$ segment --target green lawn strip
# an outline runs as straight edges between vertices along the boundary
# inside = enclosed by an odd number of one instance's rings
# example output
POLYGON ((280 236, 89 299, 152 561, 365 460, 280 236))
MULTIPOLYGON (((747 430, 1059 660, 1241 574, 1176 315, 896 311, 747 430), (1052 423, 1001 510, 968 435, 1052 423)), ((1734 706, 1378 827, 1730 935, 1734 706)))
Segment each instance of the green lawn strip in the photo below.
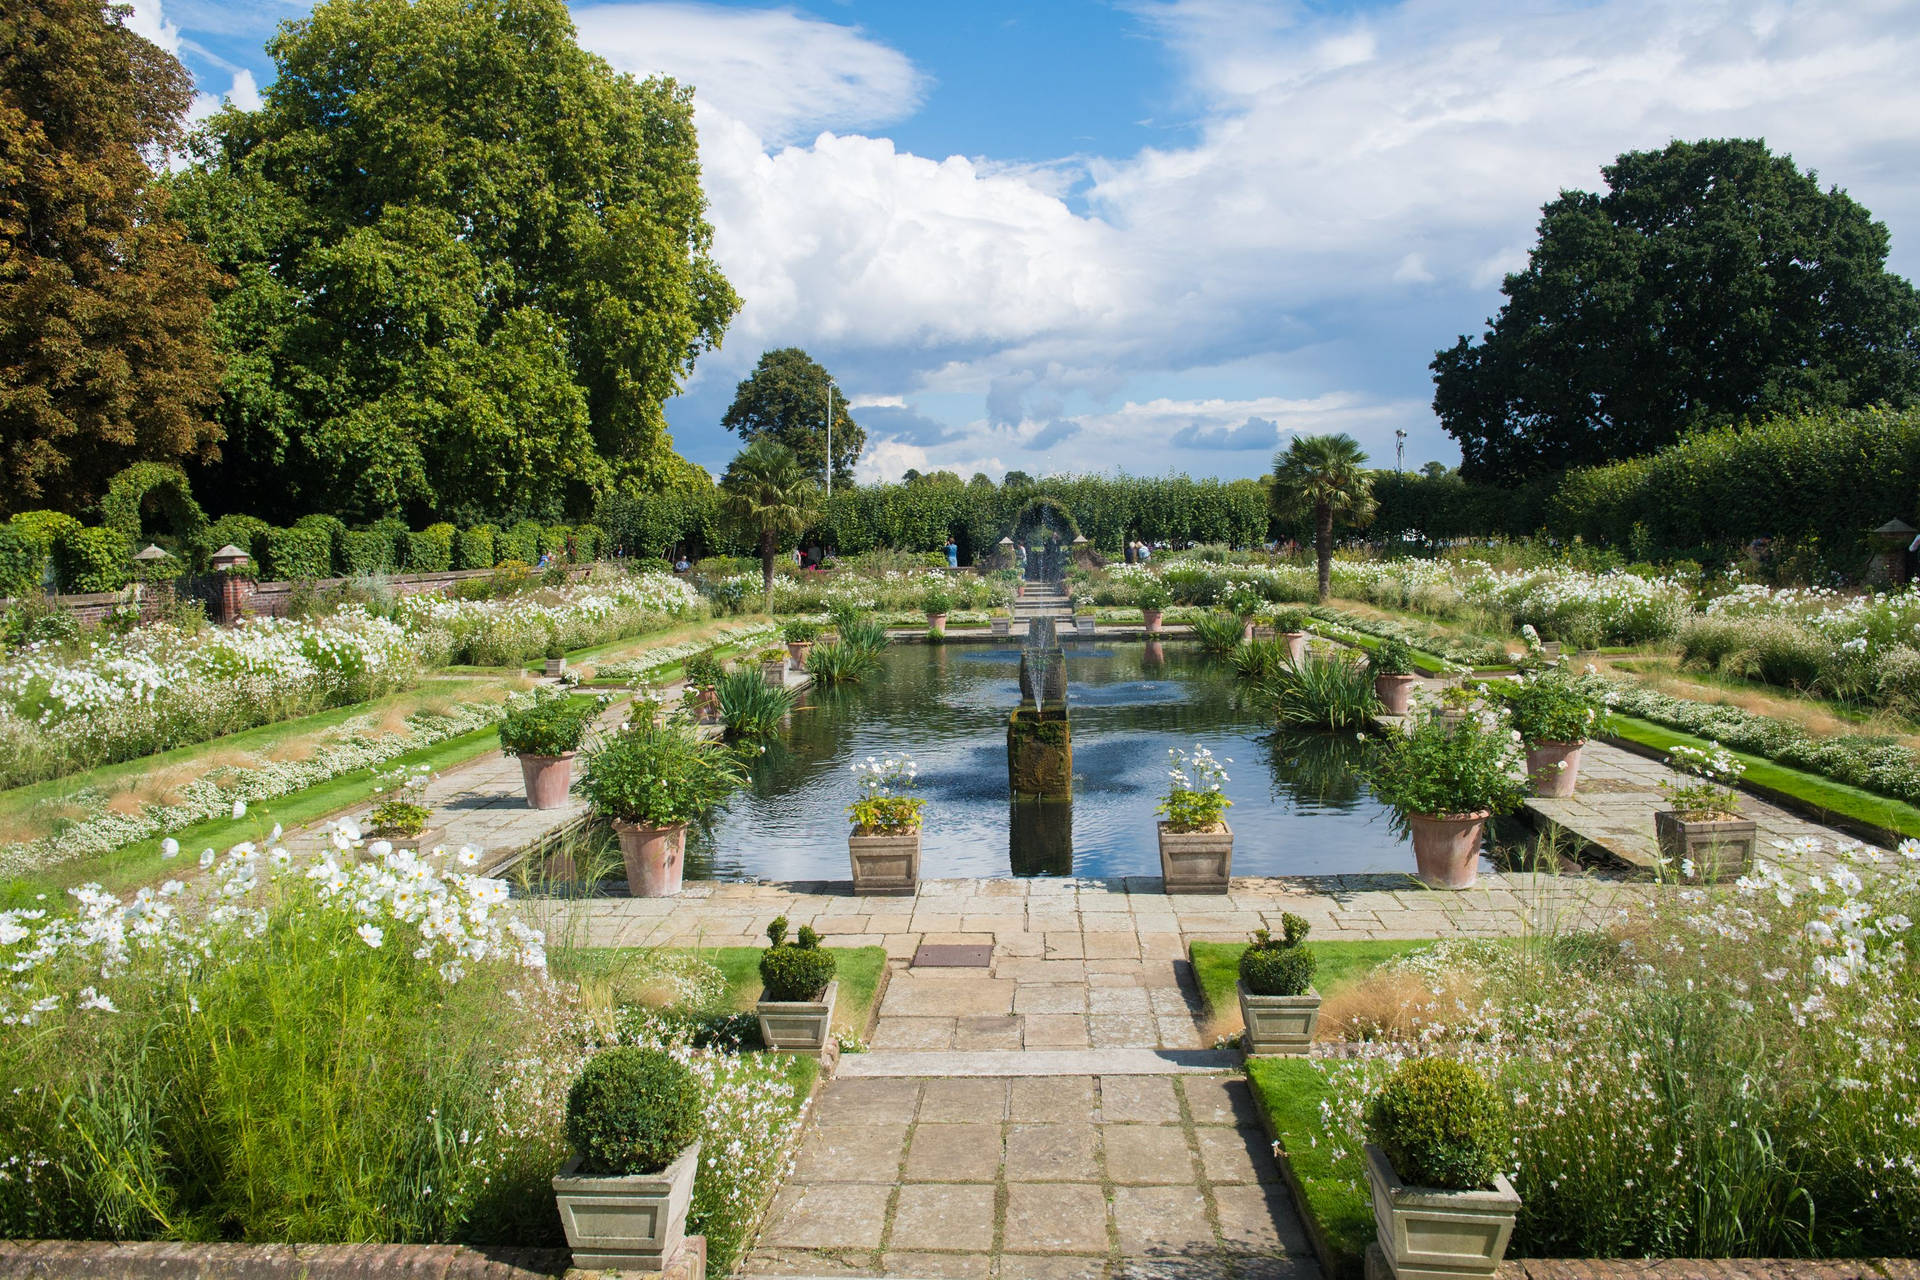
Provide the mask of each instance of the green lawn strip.
MULTIPOLYGON (((743 615, 737 617, 683 624, 673 627, 621 637, 592 646, 568 651, 565 656, 569 663, 596 662, 609 656, 640 656, 648 650, 696 638, 704 633, 717 634, 724 628, 772 620, 763 616, 743 615)), ((525 664, 524 670, 531 674, 543 674, 544 659, 525 664)))
POLYGON ((1246 1067, 1255 1099, 1280 1150, 1280 1158, 1308 1220, 1307 1230, 1332 1258, 1335 1280, 1352 1280, 1362 1274, 1365 1252, 1375 1233, 1370 1193, 1337 1172, 1331 1154, 1331 1144, 1322 1137, 1319 1106, 1328 1093, 1326 1080, 1310 1059, 1262 1057, 1249 1060, 1246 1067))
POLYGON ((245 818, 210 820, 173 833, 182 850, 179 863, 161 857, 161 837, 139 841, 99 856, 62 863, 39 874, 12 878, 0 884, 0 910, 32 904, 38 894, 51 896, 73 885, 95 881, 116 894, 154 881, 175 866, 193 866, 199 850, 209 847, 222 851, 245 840, 261 841, 276 822, 290 829, 366 801, 370 784, 378 772, 424 764, 437 773, 498 749, 498 731, 490 725, 401 755, 378 765, 344 774, 320 784, 272 800, 252 803, 245 818))
MULTIPOLYGON (((1920 837, 1920 808, 1817 775, 1782 765, 1761 756, 1735 751, 1734 755, 1746 766, 1744 782, 1851 820, 1905 837, 1920 837)), ((1709 740, 1620 713, 1609 714, 1605 730, 1613 736, 1663 752, 1680 745, 1698 748, 1710 747, 1709 740)))
MULTIPOLYGON (((45 801, 59 801, 82 789, 93 788, 109 793, 122 783, 153 771, 180 765, 190 765, 209 756, 231 752, 259 753, 292 739, 332 728, 358 716, 375 715, 396 704, 420 700, 427 691, 415 688, 366 702, 356 703, 255 728, 58 778, 0 791, 0 824, 9 817, 18 818, 45 801)), ((488 687, 485 681, 447 682, 430 690, 431 700, 458 699, 488 687)))
MULTIPOLYGON (((1430 940, 1396 940, 1308 941, 1316 959, 1315 987, 1325 998, 1363 978, 1382 962, 1430 945, 1430 940)), ((1210 1017, 1238 1017, 1237 981, 1239 961, 1248 944, 1196 941, 1190 944, 1190 958, 1198 985, 1210 1017)))
MULTIPOLYGON (((870 1014, 887 962, 885 950, 877 945, 857 948, 826 947, 835 957, 838 984, 834 1019, 836 1031, 865 1036, 870 1014)), ((728 982, 727 1002, 735 1009, 752 1010, 762 990, 758 968, 762 947, 722 947, 696 950, 692 953, 718 966, 728 982)))
MULTIPOLYGON (((1383 644, 1384 640, 1323 619, 1309 618, 1306 624, 1310 630, 1325 637, 1358 647, 1371 652, 1383 644)), ((1458 666, 1438 656, 1410 646, 1413 664, 1424 674, 1431 676, 1443 675, 1458 666)))
MULTIPOLYGON (((1683 670, 1652 660, 1615 661, 1611 665, 1617 670, 1636 675, 1668 675, 1683 681, 1704 685, 1734 693, 1748 692, 1818 710, 1822 713, 1872 731, 1873 712, 1816 696, 1790 687, 1750 680, 1716 671, 1683 670)), ((1709 700, 1676 693, 1672 695, 1701 703, 1709 700)), ((1813 736, 1822 736, 1810 728, 1806 731, 1813 736)))

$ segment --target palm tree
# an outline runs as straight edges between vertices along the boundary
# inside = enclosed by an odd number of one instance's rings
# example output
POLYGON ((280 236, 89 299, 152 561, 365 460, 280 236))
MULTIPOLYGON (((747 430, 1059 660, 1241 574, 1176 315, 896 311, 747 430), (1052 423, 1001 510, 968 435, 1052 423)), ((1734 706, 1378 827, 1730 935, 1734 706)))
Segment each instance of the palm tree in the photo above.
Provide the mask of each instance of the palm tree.
POLYGON ((1286 449, 1276 455, 1270 485, 1271 510, 1280 521, 1296 521, 1312 515, 1318 568, 1318 600, 1325 603, 1330 593, 1333 525, 1337 517, 1344 523, 1361 526, 1371 520, 1375 507, 1370 475, 1365 469, 1367 457, 1356 440, 1344 433, 1329 435, 1295 437, 1286 449))
POLYGON ((775 555, 782 536, 802 533, 814 515, 817 490, 793 451, 769 439, 756 440, 734 458, 720 483, 722 509, 757 539, 762 563, 766 609, 771 610, 775 555))

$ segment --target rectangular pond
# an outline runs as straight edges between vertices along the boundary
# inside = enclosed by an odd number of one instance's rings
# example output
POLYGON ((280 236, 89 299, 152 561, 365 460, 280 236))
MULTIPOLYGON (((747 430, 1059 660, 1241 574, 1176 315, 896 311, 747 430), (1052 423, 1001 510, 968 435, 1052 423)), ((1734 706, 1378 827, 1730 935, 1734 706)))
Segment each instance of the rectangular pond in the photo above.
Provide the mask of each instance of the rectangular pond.
POLYGON ((1155 807, 1165 790, 1169 748, 1204 745, 1233 762, 1228 767, 1236 876, 1412 872, 1412 852, 1392 811, 1371 796, 1355 770, 1361 745, 1352 734, 1280 734, 1240 700, 1232 671, 1189 644, 1070 640, 1064 645, 1072 722, 1074 781, 1072 801, 1014 801, 1010 795, 1006 747, 1007 716, 1019 705, 1019 649, 1012 644, 894 645, 883 653, 879 669, 859 684, 809 690, 789 729, 753 764, 750 781, 705 828, 689 832, 687 875, 707 879, 847 880, 847 807, 858 796, 851 766, 857 759, 908 752, 916 759, 925 806, 922 878, 1052 875, 1159 875, 1155 807))

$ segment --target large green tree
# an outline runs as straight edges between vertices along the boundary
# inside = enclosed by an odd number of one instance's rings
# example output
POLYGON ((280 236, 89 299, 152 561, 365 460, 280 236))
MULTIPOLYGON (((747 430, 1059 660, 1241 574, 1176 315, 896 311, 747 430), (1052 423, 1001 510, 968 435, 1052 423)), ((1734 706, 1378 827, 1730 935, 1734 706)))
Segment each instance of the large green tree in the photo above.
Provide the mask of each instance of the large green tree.
POLYGON ((1364 526, 1372 517, 1376 508, 1371 476, 1365 467, 1367 456, 1352 436, 1341 434, 1297 436, 1275 458, 1270 490, 1273 515, 1281 521, 1312 520, 1318 568, 1318 599, 1324 603, 1329 596, 1333 530, 1336 522, 1364 526))
POLYGON ((212 453, 220 436, 210 413, 217 397, 221 366, 206 328, 217 272, 170 214, 150 164, 178 141, 193 86, 179 60, 125 27, 125 11, 94 0, 33 0, 0 5, 0 515, 36 506, 80 511, 104 494, 109 478, 133 462, 202 458, 212 453))
MULTIPOLYGON (((753 373, 738 385, 735 397, 721 422, 748 442, 769 438, 793 451, 807 474, 824 483, 827 463, 827 427, 831 378, 826 369, 798 347, 764 352, 753 373)), ((836 486, 852 484, 854 466, 864 448, 866 434, 851 417, 845 399, 836 388, 831 392, 833 479, 836 486)))
POLYGON ((1463 336, 1434 360, 1435 412, 1463 449, 1463 475, 1504 481, 1646 453, 1690 430, 1813 408, 1912 403, 1920 391, 1920 299, 1908 281, 1885 271, 1889 234, 1861 205, 1755 140, 1714 140, 1624 154, 1602 170, 1608 192, 1567 191, 1545 206, 1527 269, 1504 280, 1505 303, 1478 345, 1463 336))
POLYGON ((257 112, 222 111, 195 140, 196 168, 179 180, 179 206, 238 285, 219 302, 215 326, 231 358, 221 413, 229 436, 224 461, 201 489, 238 508, 501 515, 579 513, 616 484, 659 486, 673 457, 662 408, 702 352, 716 345, 739 302, 711 257, 689 90, 663 78, 636 82, 580 48, 563 0, 329 0, 269 42, 279 72, 257 112))

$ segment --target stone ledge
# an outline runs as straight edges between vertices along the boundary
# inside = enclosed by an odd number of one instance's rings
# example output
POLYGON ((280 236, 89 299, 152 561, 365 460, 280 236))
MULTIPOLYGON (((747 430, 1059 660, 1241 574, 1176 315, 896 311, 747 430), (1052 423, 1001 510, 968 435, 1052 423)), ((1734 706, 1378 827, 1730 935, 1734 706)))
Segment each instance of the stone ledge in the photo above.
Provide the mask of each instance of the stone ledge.
MULTIPOLYGON (((563 1276, 583 1280, 593 1273, 571 1269, 571 1255, 567 1249, 377 1244, 265 1244, 43 1240, 38 1241, 0 1240, 0 1275, 63 1280, 378 1280, 383 1277, 403 1277, 407 1280, 551 1280, 563 1276)), ((706 1242, 703 1236, 689 1236, 661 1276, 662 1280, 706 1280, 706 1242)))
MULTIPOLYGON (((1509 1259, 1498 1269, 1497 1280, 1913 1280, 1920 1275, 1920 1262, 1906 1259, 1811 1260, 1805 1259, 1509 1259)), ((1378 1243, 1368 1245, 1365 1266, 1366 1280, 1395 1280, 1378 1243)))

